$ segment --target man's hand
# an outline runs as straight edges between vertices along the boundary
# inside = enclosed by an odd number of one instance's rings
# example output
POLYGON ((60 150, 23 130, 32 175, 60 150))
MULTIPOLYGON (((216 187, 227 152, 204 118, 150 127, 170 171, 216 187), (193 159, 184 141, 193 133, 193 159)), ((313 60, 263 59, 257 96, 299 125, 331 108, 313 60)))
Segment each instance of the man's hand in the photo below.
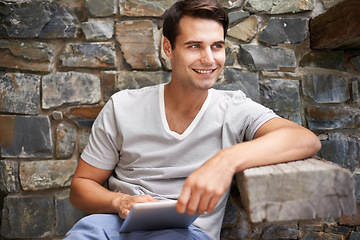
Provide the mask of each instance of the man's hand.
POLYGON ((119 215, 122 219, 125 219, 129 213, 133 205, 137 203, 154 202, 155 202, 159 201, 149 195, 133 196, 128 195, 124 194, 118 194, 120 195, 116 197, 112 200, 111 204, 112 204, 114 209, 117 209, 117 211, 119 215))
POLYGON ((235 172, 233 168, 226 164, 225 157, 222 151, 221 151, 211 158, 198 169, 189 175, 185 182, 177 203, 177 211, 181 213, 187 212, 190 215, 197 213, 201 215, 207 212, 212 212, 215 208, 222 195, 226 192, 230 185, 235 172))

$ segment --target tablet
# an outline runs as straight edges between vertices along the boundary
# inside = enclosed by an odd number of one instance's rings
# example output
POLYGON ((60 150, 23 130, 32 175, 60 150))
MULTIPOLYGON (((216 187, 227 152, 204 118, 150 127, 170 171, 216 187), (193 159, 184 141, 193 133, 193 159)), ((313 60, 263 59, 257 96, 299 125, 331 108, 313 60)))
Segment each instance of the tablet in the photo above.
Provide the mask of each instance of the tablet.
POLYGON ((123 233, 134 231, 167 229, 176 228, 186 228, 190 226, 195 220, 198 216, 198 214, 191 216, 186 213, 181 214, 176 211, 176 201, 159 201, 161 202, 142 203, 134 204, 130 211, 130 212, 124 221, 119 231, 123 233))

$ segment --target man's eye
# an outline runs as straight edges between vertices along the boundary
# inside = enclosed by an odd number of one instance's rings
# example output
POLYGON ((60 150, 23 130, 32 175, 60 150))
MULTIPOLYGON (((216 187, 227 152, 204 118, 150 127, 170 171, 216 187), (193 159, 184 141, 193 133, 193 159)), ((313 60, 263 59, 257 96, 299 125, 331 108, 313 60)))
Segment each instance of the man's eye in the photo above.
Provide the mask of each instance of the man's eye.
POLYGON ((192 45, 189 47, 195 49, 199 48, 199 45, 192 45))
POLYGON ((223 45, 219 44, 217 44, 212 47, 218 49, 224 48, 223 47, 223 45))

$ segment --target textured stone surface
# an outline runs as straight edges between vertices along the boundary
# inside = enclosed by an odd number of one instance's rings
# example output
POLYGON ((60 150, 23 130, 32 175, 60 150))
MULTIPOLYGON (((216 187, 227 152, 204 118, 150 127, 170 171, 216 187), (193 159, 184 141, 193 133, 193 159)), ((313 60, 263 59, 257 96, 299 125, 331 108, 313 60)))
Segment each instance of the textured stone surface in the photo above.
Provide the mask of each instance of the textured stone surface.
POLYGON ((343 49, 360 49, 360 32, 358 27, 360 23, 360 18, 357 16, 360 11, 360 6, 358 0, 346 0, 340 2, 326 11, 309 20, 310 44, 312 49, 324 50, 343 49))
POLYGON ((108 17, 114 15, 117 11, 116 12, 117 6, 117 0, 86 0, 86 9, 89 16, 94 17, 108 17))
POLYGON ((53 188, 66 187, 70 186, 71 180, 77 165, 77 160, 44 160, 40 161, 36 161, 24 162, 20 163, 20 172, 19 176, 21 184, 22 189, 26 191, 35 191, 53 188))
POLYGON ((300 100, 299 81, 280 79, 268 79, 266 80, 260 80, 260 89, 261 101, 263 105, 268 107, 273 110, 278 114, 283 117, 293 121, 301 125, 301 121, 300 108, 301 104, 300 100))
POLYGON ((294 68, 297 66, 294 51, 290 50, 278 48, 271 48, 259 45, 246 45, 244 44, 240 46, 240 50, 238 58, 239 63, 247 67, 255 69, 264 70, 279 70, 282 68, 294 68))
MULTIPOLYGON (((354 174, 355 186, 355 194, 356 200, 359 205, 360 201, 360 172, 359 170, 355 170, 357 171, 354 171, 353 176, 354 174)), ((359 226, 360 224, 360 215, 356 216, 359 218, 359 226)))
POLYGON ((4 112, 20 114, 31 114, 35 115, 39 113, 40 93, 40 75, 21 73, 10 73, 0 72, 0 112, 4 112))
POLYGON ((25 157, 29 158, 44 157, 51 157, 52 153, 52 142, 49 117, 44 116, 36 116, 32 117, 28 116, 10 116, 0 115, 0 132, 1 130, 0 137, 1 157, 25 157))
POLYGON ((350 63, 359 71, 360 71, 360 55, 353 57, 350 59, 350 63))
POLYGON ((360 239, 360 233, 358 232, 356 232, 352 231, 350 235, 348 240, 355 240, 360 239))
POLYGON ((304 75, 302 78, 302 85, 304 94, 308 97, 313 101, 317 103, 340 103, 345 102, 350 99, 349 86, 347 80, 342 78, 338 78, 333 75, 318 75, 314 74, 312 75, 304 75))
POLYGON ((55 221, 55 210, 53 201, 53 197, 41 196, 42 197, 32 196, 7 196, 4 202, 4 206, 2 218, 1 231, 1 236, 8 238, 37 238, 49 236, 55 221))
POLYGON ((244 20, 242 19, 246 18, 250 16, 250 13, 246 11, 233 11, 228 13, 229 19, 230 24, 237 23, 239 21, 244 20))
POLYGON ((67 117, 72 120, 75 121, 78 126, 82 128, 91 128, 92 125, 96 117, 97 117, 103 106, 104 105, 98 105, 96 106, 87 106, 70 108, 66 114, 67 117))
POLYGON ((2 60, 0 63, 0 67, 4 67, 16 69, 38 71, 50 71, 50 66, 51 58, 53 57, 52 50, 48 44, 43 42, 30 41, 8 40, 4 39, 0 39, 0 55, 2 60))
POLYGON ((298 229, 297 225, 288 225, 272 224, 274 225, 270 225, 267 227, 265 229, 262 236, 262 239, 298 239, 298 229))
POLYGON ((89 128, 82 128, 81 130, 80 128, 79 135, 79 141, 78 148, 80 153, 82 153, 86 146, 88 142, 90 134, 91 134, 91 129, 89 128))
MULTIPOLYGON (((94 119, 113 93, 125 88, 137 88, 170 81, 171 69, 169 58, 165 57, 161 47, 162 15, 165 10, 174 0, 32 0, 0 0, 0 75, 12 74, 9 79, 17 79, 16 84, 4 89, 5 80, 0 79, 0 206, 0 219, 5 197, 49 197, 55 205, 56 213, 49 231, 42 236, 31 237, 38 220, 35 216, 25 220, 30 234, 25 233, 15 239, 50 239, 61 240, 62 236, 78 217, 68 200, 68 185, 62 186, 62 180, 51 181, 57 174, 48 160, 61 163, 59 173, 69 159, 76 160, 87 144, 94 119), (48 170, 33 172, 33 177, 38 179, 32 183, 23 180, 25 185, 34 189, 25 191, 20 187, 19 164, 31 162, 48 166, 48 170), (23 121, 20 128, 15 120, 26 115, 49 118, 51 122, 43 123, 39 120, 23 121), (75 127, 75 150, 73 154, 73 132, 67 134, 59 141, 61 133, 71 131, 75 127), (16 154, 9 154, 9 147, 17 150, 16 154), (36 82, 36 91, 28 86, 36 82)), ((360 204, 360 176, 358 163, 360 127, 359 85, 360 61, 359 50, 346 50, 316 51, 311 49, 308 21, 315 18, 339 0, 219 0, 229 14, 231 24, 229 33, 235 36, 226 38, 226 66, 218 81, 219 87, 230 90, 241 89, 254 100, 259 99, 259 89, 271 92, 268 104, 276 107, 278 115, 312 128, 324 145, 319 155, 326 156, 333 161, 354 171, 357 200, 360 204), (297 95, 301 95, 299 109, 296 110, 297 95), (293 57, 287 58, 284 52, 289 52, 293 57), (304 78, 308 78, 309 86, 305 86, 304 78), (262 50, 252 50, 257 44, 262 50), (244 49, 245 42, 251 50, 244 49), (314 82, 313 75, 318 77, 314 82)), ((245 210, 239 203, 239 192, 231 197, 224 220, 220 240, 277 238, 288 238, 283 235, 294 222, 251 224, 245 210)), ((315 239, 357 239, 360 228, 358 217, 348 221, 328 219, 298 224, 298 238, 315 239), (350 225, 352 232, 346 230, 350 225)), ((355 18, 349 22, 343 21, 345 26, 341 30, 349 32, 331 31, 340 38, 359 31, 358 14, 355 10, 355 18)), ((333 14, 337 15, 342 12, 344 18, 350 15, 355 8, 337 8, 333 14)), ((319 30, 324 30, 336 21, 320 24, 319 30)), ((293 189, 294 184, 286 182, 285 188, 293 189)), ((12 232, 19 232, 20 225, 16 225, 12 232)), ((294 204, 292 210, 299 210, 299 204, 294 204)), ((354 2, 357 6, 357 0, 345 0, 341 2, 354 2)), ((18 214, 14 218, 21 220, 22 216, 18 214)), ((329 205, 327 201, 319 201, 324 205, 329 205)), ((318 184, 315 180, 308 185, 318 184)), ((262 192, 258 196, 268 196, 262 192)), ((10 238, 0 234, 5 240, 10 238)), ((352 38, 357 44, 359 39, 352 38)), ((42 230, 35 233, 41 235, 42 230)))
POLYGON ((358 165, 360 148, 358 143, 360 139, 353 136, 349 137, 339 133, 329 134, 328 140, 322 141, 322 147, 319 153, 318 153, 321 157, 325 158, 329 161, 336 163, 341 166, 349 169, 353 172, 358 165))
POLYGON ((256 11, 261 12, 265 12, 271 14, 275 14, 290 13, 307 11, 315 9, 314 8, 314 1, 312 0, 300 1, 302 0, 270 0, 266 1, 260 0, 248 0, 247 2, 247 6, 254 9, 256 11))
POLYGON ((325 7, 328 8, 332 7, 333 6, 342 1, 344 0, 322 0, 322 3, 323 1, 325 7))
POLYGON ((61 54, 59 58, 61 66, 66 67, 77 67, 100 68, 111 69, 116 67, 116 61, 115 44, 107 42, 101 43, 72 43, 67 45, 65 49, 61 54))
POLYGON ((316 239, 323 240, 343 240, 343 237, 340 235, 328 233, 318 232, 308 232, 304 234, 304 236, 300 239, 305 240, 312 240, 316 239))
POLYGON ((76 222, 86 215, 85 213, 77 209, 72 206, 69 200, 69 192, 68 190, 57 193, 55 196, 56 219, 56 233, 59 235, 63 235, 67 233, 76 222))
POLYGON ((286 221, 302 219, 331 218, 335 218, 343 215, 350 215, 355 213, 356 207, 355 199, 353 194, 354 190, 354 180, 350 171, 330 162, 312 158, 309 159, 248 169, 236 175, 236 180, 241 196, 241 201, 253 223, 286 221))
POLYGON ((125 89, 132 89, 159 84, 162 83, 166 83, 170 81, 171 77, 171 73, 169 72, 142 72, 138 71, 140 72, 118 72, 116 75, 115 83, 116 89, 120 90, 125 89))
POLYGON ((244 42, 249 42, 253 39, 257 32, 258 26, 258 20, 256 16, 251 16, 234 26, 230 28, 227 32, 228 36, 235 38, 244 42))
POLYGON ((259 83, 259 78, 258 73, 250 72, 246 72, 242 70, 229 67, 225 69, 224 73, 225 77, 225 81, 215 86, 216 89, 231 90, 242 90, 247 96, 248 97, 252 99, 253 101, 260 102, 259 83))
POLYGON ((46 23, 50 21, 51 13, 46 8, 45 4, 43 2, 33 1, 32 2, 20 3, 6 3, 2 2, 0 11, 5 15, 0 18, 0 37, 19 37, 17 38, 26 37, 36 37, 40 35, 42 29, 46 23))
POLYGON ((113 21, 109 21, 103 20, 105 21, 97 20, 98 21, 92 20, 90 20, 81 24, 84 35, 85 33, 86 40, 90 41, 103 40, 111 39, 113 35, 114 22, 113 21))
POLYGON ((159 57, 159 49, 160 37, 158 32, 154 28, 154 23, 148 20, 137 20, 135 21, 122 21, 116 25, 116 38, 120 45, 120 47, 126 62, 134 69, 142 69, 155 70, 160 69, 161 63, 159 57))
POLYGON ((76 129, 74 125, 72 125, 65 123, 60 123, 57 128, 56 131, 56 156, 60 158, 68 158, 72 156, 74 152, 75 148, 76 129))
POLYGON ((19 172, 17 162, 9 160, 0 160, 0 191, 7 193, 15 193, 19 192, 19 182, 17 177, 19 172))
POLYGON ((360 102, 359 85, 359 79, 357 78, 353 78, 351 82, 352 90, 352 94, 353 100, 355 103, 359 103, 360 102))
POLYGON ((326 130, 346 128, 352 129, 356 129, 360 128, 360 111, 358 108, 354 108, 349 106, 310 106, 306 108, 306 116, 308 123, 308 127, 312 130, 326 130))
POLYGON ((162 15, 176 0, 160 0, 156 1, 144 0, 127 0, 125 1, 121 1, 119 2, 120 10, 120 14, 126 16, 143 16, 158 17, 162 15))
POLYGON ((33 37, 48 38, 72 38, 77 36, 79 31, 79 20, 77 15, 67 6, 60 6, 57 2, 39 1, 25 1, 27 2, 11 3, 3 3, 0 7, 0 12, 5 15, 0 18, 0 37, 35 38, 33 37))
POLYGON ((302 42, 306 39, 307 33, 307 26, 306 19, 300 18, 271 18, 269 22, 266 27, 260 32, 259 39, 262 42, 272 45, 277 45, 281 43, 287 43, 296 44, 302 42))
POLYGON ((313 67, 322 68, 333 69, 342 71, 345 70, 345 61, 344 52, 342 51, 313 51, 304 55, 301 60, 299 65, 303 67, 313 67))
POLYGON ((218 2, 225 8, 226 8, 230 9, 235 7, 239 7, 243 4, 244 0, 219 0, 218 2))
POLYGON ((101 98, 100 84, 100 80, 96 77, 92 75, 84 73, 72 72, 56 72, 58 73, 46 75, 42 79, 42 108, 47 109, 60 106, 63 104, 77 103, 78 104, 90 104, 99 102, 101 98))

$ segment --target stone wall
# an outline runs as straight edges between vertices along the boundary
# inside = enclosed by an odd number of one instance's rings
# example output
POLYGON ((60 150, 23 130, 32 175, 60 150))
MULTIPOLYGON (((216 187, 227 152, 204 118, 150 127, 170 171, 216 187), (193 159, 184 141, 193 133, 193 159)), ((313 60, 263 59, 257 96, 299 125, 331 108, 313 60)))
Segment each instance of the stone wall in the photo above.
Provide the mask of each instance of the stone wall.
MULTIPOLYGON (((87 142, 92 122, 111 95, 117 91, 126 88, 137 88, 169 81, 171 74, 169 62, 161 51, 161 14, 175 1, 167 0, 156 1, 138 0, 36 0, 0 0, 0 177, 1 239, 59 239, 84 214, 71 206, 68 199, 69 186, 79 156, 87 142)), ((309 128, 319 136, 323 146, 318 155, 353 171, 357 186, 356 198, 360 204, 360 182, 359 159, 360 137, 359 77, 360 73, 360 50, 349 50, 315 51, 310 49, 309 32, 309 21, 341 0, 220 0, 221 4, 228 10, 231 21, 227 42, 227 57, 226 66, 216 88, 223 89, 241 89, 254 100, 273 109, 280 115, 309 128)), ((360 214, 350 217, 281 223, 250 224, 244 211, 239 205, 235 193, 229 202, 222 232, 222 239, 360 239, 360 214)))

